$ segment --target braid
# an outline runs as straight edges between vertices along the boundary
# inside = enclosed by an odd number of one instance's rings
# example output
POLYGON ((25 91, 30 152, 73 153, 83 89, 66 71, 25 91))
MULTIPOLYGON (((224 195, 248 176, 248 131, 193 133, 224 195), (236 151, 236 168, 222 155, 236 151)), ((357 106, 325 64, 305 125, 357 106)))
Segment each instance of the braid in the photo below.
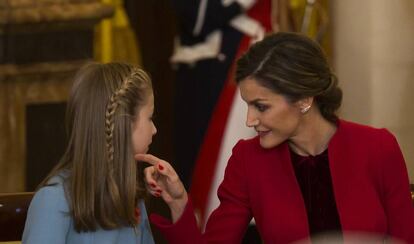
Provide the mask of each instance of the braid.
POLYGON ((106 145, 108 156, 109 163, 113 161, 114 152, 113 141, 113 136, 114 126, 115 124, 114 119, 116 111, 119 106, 121 99, 133 82, 133 81, 134 80, 129 78, 124 81, 119 89, 113 93, 110 99, 106 110, 105 117, 105 127, 106 141, 106 145))
POLYGON ((106 141, 106 145, 108 156, 109 161, 113 162, 113 156, 114 150, 112 141, 113 141, 114 120, 114 116, 116 109, 118 105, 116 97, 116 93, 111 96, 106 112, 105 117, 105 127, 106 141))
POLYGON ((136 69, 130 76, 125 79, 120 88, 113 93, 110 99, 106 110, 105 117, 105 123, 106 145, 108 157, 109 162, 112 163, 114 155, 113 139, 114 123, 115 125, 114 119, 116 111, 122 101, 122 99, 130 88, 134 85, 134 80, 140 81, 137 88, 139 89, 143 86, 151 84, 149 76, 141 69, 136 69))

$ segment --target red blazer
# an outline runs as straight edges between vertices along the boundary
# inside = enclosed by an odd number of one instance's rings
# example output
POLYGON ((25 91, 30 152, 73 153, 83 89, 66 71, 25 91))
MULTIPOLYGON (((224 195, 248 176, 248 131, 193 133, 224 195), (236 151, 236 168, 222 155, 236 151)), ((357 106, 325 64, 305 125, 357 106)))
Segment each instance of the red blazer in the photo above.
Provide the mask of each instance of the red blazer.
MULTIPOLYGON (((251 139, 238 142, 228 163, 223 181, 218 190, 220 205, 210 216, 203 236, 197 227, 190 200, 182 216, 175 224, 157 215, 150 216, 153 223, 171 243, 240 243, 250 220, 253 216, 264 243, 288 243, 310 237, 305 205, 294 173, 287 142, 271 149, 265 149, 260 146, 258 137, 251 139)), ((333 188, 345 242, 351 240, 351 232, 373 233, 384 237, 391 236, 404 240, 409 243, 414 243, 414 209, 411 200, 408 175, 403 157, 395 137, 385 129, 378 129, 340 120, 337 131, 330 141, 328 151, 333 188)))

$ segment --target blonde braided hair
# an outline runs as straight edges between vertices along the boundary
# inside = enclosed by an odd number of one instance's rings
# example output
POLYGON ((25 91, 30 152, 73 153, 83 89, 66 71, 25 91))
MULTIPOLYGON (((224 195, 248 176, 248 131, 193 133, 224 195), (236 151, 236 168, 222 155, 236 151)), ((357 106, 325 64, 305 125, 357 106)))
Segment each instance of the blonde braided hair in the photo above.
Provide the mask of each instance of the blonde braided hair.
POLYGON ((64 187, 69 202, 70 214, 73 218, 74 227, 77 232, 90 231, 96 231, 99 227, 108 230, 126 226, 135 226, 139 223, 135 213, 138 201, 145 197, 145 190, 143 181, 141 164, 136 164, 133 156, 134 150, 132 143, 132 124, 141 106, 145 104, 149 95, 152 94, 152 84, 148 75, 142 70, 131 64, 115 62, 106 64, 90 63, 80 69, 74 78, 74 82, 69 97, 67 105, 67 122, 69 137, 68 145, 59 162, 44 180, 41 186, 46 186, 51 178, 65 174, 64 187))
POLYGON ((115 90, 110 98, 106 111, 105 116, 105 126, 106 142, 107 154, 109 162, 113 162, 114 152, 113 142, 114 120, 115 114, 119 106, 124 103, 123 99, 130 88, 131 89, 141 89, 151 83, 150 78, 146 72, 138 68, 136 68, 129 77, 125 78, 118 90, 115 90))

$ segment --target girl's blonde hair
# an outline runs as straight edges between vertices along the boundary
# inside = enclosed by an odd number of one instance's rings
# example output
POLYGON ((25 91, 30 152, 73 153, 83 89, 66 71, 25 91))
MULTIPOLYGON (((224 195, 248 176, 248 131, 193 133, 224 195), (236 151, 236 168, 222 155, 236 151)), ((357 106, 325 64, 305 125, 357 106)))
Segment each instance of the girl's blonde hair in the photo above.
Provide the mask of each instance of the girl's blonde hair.
POLYGON ((132 137, 132 123, 138 115, 139 110, 152 92, 151 80, 144 70, 129 64, 119 63, 98 64, 94 63, 84 66, 77 74, 67 104, 67 126, 69 137, 67 149, 58 164, 44 180, 41 186, 47 185, 51 177, 58 175, 67 175, 64 179, 64 185, 75 227, 78 232, 85 231, 94 231, 99 227, 105 229, 112 229, 124 226, 134 226, 138 223, 135 214, 135 209, 138 200, 143 198, 145 194, 140 167, 133 158, 132 137))

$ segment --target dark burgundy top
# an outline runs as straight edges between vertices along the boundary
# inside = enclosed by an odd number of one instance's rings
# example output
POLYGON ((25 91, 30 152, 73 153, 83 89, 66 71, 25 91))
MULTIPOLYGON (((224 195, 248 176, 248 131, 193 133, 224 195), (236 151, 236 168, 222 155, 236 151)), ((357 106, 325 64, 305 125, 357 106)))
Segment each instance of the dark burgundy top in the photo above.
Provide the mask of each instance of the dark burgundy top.
POLYGON ((341 234, 341 226, 338 212, 334 196, 328 156, 328 149, 316 156, 301 156, 290 150, 291 154, 291 157, 297 180, 300 187, 307 212, 308 218, 309 228, 311 236, 325 232, 335 232, 335 234, 341 234))

